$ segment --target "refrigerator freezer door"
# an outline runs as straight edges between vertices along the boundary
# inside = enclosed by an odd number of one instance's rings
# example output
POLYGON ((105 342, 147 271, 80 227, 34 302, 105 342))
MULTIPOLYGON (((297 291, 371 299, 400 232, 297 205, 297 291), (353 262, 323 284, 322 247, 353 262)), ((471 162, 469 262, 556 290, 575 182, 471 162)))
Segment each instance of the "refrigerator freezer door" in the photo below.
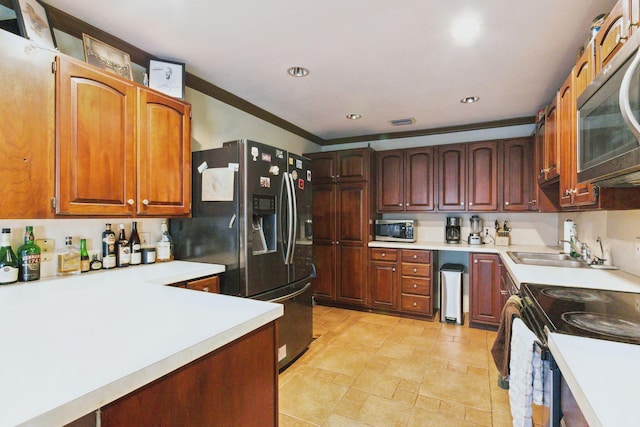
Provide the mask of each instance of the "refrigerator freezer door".
POLYGON ((312 232, 313 228, 312 219, 312 185, 311 160, 304 157, 289 153, 288 156, 288 169, 296 199, 296 220, 295 235, 294 239, 295 245, 293 253, 293 264, 290 269, 289 278, 291 282, 303 279, 311 274, 312 268, 312 247, 313 239, 312 232))

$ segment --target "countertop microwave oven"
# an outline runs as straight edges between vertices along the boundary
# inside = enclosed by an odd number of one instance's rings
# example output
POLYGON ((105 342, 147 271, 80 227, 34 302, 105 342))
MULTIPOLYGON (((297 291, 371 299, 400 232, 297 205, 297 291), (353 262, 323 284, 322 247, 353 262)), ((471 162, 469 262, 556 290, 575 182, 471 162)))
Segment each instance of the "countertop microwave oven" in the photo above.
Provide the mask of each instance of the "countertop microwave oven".
POLYGON ((414 220, 404 220, 382 219, 375 221, 375 240, 382 241, 416 242, 416 236, 414 224, 414 220))
POLYGON ((632 35, 615 56, 577 99, 578 113, 577 117, 578 127, 578 182, 592 182, 601 187, 621 187, 640 186, 640 30, 632 35))

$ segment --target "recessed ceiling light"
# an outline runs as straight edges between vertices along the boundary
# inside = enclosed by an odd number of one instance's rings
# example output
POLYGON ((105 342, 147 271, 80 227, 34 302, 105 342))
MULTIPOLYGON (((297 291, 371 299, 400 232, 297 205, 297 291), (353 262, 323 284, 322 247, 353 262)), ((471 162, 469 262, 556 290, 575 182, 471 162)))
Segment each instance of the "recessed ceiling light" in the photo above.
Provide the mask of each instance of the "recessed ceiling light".
POLYGON ((308 75, 309 74, 309 70, 307 68, 294 66, 295 67, 291 67, 287 70, 288 74, 294 77, 304 77, 308 75))
POLYGON ((476 96, 468 96, 470 97, 465 97, 461 99, 460 100, 461 103, 466 104, 472 104, 479 101, 480 98, 476 96))
POLYGON ((473 42, 478 38, 481 28, 481 20, 477 13, 468 11, 462 14, 454 20, 450 28, 451 36, 459 43, 465 45, 471 44, 473 42))
POLYGON ((346 115, 346 119, 347 118, 351 120, 357 120, 361 118, 362 117, 361 115, 356 113, 354 113, 346 115))

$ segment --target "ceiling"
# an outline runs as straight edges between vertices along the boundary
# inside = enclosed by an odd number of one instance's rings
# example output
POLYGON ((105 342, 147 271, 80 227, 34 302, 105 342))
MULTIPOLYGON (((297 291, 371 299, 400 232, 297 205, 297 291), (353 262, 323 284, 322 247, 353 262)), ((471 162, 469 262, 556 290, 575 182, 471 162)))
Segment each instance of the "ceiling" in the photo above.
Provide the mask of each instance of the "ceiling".
POLYGON ((313 1, 287 0, 246 0, 224 1, 198 0, 83 0, 44 0, 49 4, 160 58, 185 62, 187 71, 325 140, 464 125, 532 116, 551 99, 575 62, 577 50, 587 41, 592 18, 610 10, 616 0, 547 0, 525 1, 501 0, 458 0, 436 1, 414 0, 333 0, 313 1), (451 28, 457 18, 475 15, 479 31, 474 40, 463 43, 452 37, 451 28), (311 70, 307 77, 297 78, 287 75, 287 68, 300 65, 311 70), (414 124, 394 127, 388 121, 414 117, 414 124), (469 105, 460 103, 460 98, 477 95, 481 101, 469 105), (363 115, 360 120, 349 120, 345 116, 351 113, 363 115))

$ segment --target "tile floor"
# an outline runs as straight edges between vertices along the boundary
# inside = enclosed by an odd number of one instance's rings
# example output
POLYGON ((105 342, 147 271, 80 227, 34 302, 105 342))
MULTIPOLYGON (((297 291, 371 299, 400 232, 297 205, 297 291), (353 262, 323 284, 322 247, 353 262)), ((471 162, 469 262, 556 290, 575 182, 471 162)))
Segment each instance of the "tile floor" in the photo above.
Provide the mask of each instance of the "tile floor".
POLYGON ((383 427, 448 426, 510 426, 511 422, 507 391, 497 387, 497 372, 490 354, 495 333, 472 328, 396 317, 320 306, 314 308, 314 334, 317 338, 304 355, 280 375, 279 384, 280 426, 378 426, 383 427))

